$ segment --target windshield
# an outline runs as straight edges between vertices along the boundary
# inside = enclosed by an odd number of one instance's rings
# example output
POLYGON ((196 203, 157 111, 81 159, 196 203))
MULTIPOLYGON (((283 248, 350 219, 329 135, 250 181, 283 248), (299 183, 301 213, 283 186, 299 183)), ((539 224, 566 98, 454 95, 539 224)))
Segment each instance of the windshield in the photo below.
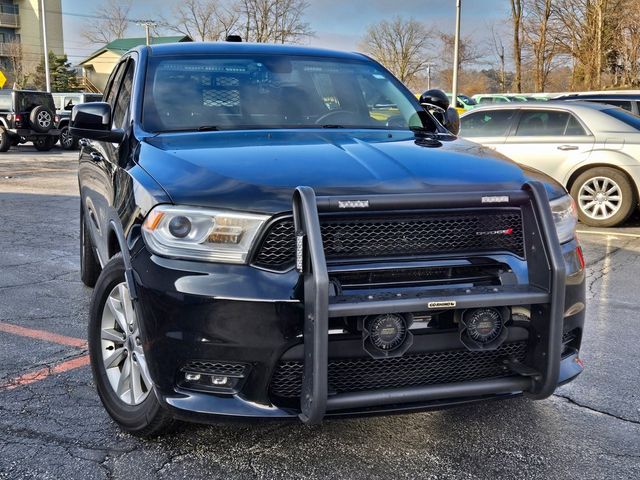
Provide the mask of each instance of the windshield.
POLYGON ((628 111, 621 108, 612 108, 603 110, 604 113, 632 127, 637 130, 640 130, 640 117, 628 111))
POLYGON ((401 87, 397 81, 374 63, 327 58, 294 56, 210 56, 152 57, 149 62, 143 110, 143 127, 152 132, 227 129, 317 128, 375 128, 388 129, 427 128, 435 131, 435 125, 423 125, 422 120, 431 118, 418 113, 420 106, 401 87))

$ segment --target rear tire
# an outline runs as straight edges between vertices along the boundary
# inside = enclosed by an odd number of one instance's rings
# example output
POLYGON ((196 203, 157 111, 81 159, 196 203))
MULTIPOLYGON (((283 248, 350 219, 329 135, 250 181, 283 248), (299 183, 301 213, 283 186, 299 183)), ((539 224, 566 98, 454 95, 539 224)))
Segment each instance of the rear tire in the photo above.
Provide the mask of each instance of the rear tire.
POLYGON ((125 430, 133 434, 145 437, 156 436, 165 432, 173 426, 175 421, 169 413, 161 407, 156 397, 154 389, 147 374, 141 373, 146 371, 146 360, 140 346, 136 347, 129 337, 137 336, 138 329, 135 317, 135 305, 132 311, 125 279, 125 268, 121 254, 117 254, 109 262, 102 271, 94 290, 91 302, 88 333, 90 358, 94 382, 103 405, 111 417, 125 430), (112 365, 107 373, 106 363, 112 365), (123 329, 118 326, 122 323, 126 324, 123 329), (136 377, 138 394, 134 385, 136 377), (118 334, 122 336, 122 340, 118 340, 118 334), (145 389, 148 381, 150 386, 145 389), (115 382, 118 392, 114 388, 115 382))
POLYGON ((573 183, 570 192, 576 203, 580 221, 586 225, 605 228, 617 226, 623 223, 631 214, 636 206, 636 198, 631 182, 623 172, 611 167, 596 167, 588 170, 579 175, 573 183))
POLYGON ((81 205, 80 218, 80 270, 82 282, 88 287, 93 288, 95 285, 100 274, 101 269, 96 257, 91 239, 89 230, 86 224, 83 210, 81 205))
POLYGON ((3 129, 2 128, 0 135, 0 152, 4 153, 8 151, 12 145, 12 141, 7 132, 3 129))

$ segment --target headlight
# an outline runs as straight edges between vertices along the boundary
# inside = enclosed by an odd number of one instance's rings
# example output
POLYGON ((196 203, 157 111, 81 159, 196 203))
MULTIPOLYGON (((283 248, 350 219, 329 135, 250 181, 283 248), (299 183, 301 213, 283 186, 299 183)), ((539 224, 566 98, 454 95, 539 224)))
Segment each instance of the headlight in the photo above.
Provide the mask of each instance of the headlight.
POLYGON ((551 209, 557 232, 560 243, 568 242, 574 238, 578 220, 577 213, 574 200, 570 195, 566 195, 550 202, 551 209))
POLYGON ((181 207, 161 205, 154 208, 148 215, 142 226, 143 236, 148 247, 153 253, 163 256, 231 263, 246 263, 252 245, 261 227, 269 216, 230 212, 189 207, 181 207))

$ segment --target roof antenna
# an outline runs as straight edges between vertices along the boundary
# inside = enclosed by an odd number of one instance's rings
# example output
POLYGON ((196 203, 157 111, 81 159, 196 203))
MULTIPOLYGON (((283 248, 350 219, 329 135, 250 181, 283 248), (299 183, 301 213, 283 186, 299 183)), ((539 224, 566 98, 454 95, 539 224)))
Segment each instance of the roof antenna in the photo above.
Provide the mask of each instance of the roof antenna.
POLYGON ((242 37, 239 35, 229 35, 226 37, 226 41, 229 42, 242 42, 242 37))

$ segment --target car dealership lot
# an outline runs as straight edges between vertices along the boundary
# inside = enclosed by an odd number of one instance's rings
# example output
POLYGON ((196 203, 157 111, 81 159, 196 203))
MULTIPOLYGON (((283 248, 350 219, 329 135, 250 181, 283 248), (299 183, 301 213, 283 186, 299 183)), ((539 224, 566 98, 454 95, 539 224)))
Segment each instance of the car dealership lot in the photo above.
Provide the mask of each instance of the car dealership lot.
POLYGON ((58 148, 44 155, 25 145, 0 156, 0 478, 274 478, 327 477, 360 478, 640 478, 640 384, 639 375, 640 313, 637 306, 640 283, 640 222, 637 215, 625 227, 603 231, 585 229, 581 235, 589 266, 587 323, 582 356, 587 366, 584 374, 548 400, 536 402, 520 399, 412 415, 325 421, 322 426, 309 428, 297 423, 222 423, 212 426, 187 425, 171 435, 147 442, 120 432, 99 403, 86 360, 86 316, 91 292, 79 280, 76 152, 62 153, 58 148))

